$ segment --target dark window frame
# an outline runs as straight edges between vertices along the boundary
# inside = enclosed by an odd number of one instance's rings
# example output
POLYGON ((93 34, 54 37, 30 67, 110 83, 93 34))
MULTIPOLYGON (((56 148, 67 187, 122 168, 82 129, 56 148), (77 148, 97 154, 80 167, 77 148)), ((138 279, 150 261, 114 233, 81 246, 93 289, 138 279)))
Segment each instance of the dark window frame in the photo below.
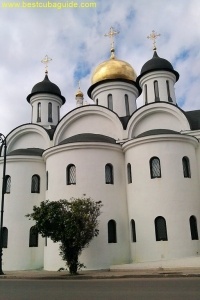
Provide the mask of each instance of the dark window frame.
POLYGON ((52 104, 50 101, 48 104, 48 122, 53 122, 52 113, 52 104))
POLYGON ((29 247, 38 247, 38 243, 39 237, 38 231, 35 226, 33 226, 30 228, 29 235, 29 247))
POLYGON ((112 219, 108 221, 108 243, 117 243, 117 225, 115 220, 112 219))
POLYGON ((76 185, 76 166, 73 164, 69 164, 66 169, 66 181, 67 185, 76 185))
POLYGON ((185 155, 182 159, 183 173, 184 178, 191 178, 191 174, 190 163, 189 158, 186 156, 185 155))
POLYGON ((31 193, 40 193, 40 176, 38 174, 34 174, 32 177, 31 184, 31 193))
POLYGON ((161 216, 158 216, 154 221, 155 225, 155 229, 156 241, 168 241, 167 228, 167 226, 165 218, 161 216))
POLYGON ((108 109, 112 111, 113 111, 113 98, 112 94, 108 94, 107 99, 108 105, 108 109))
POLYGON ((131 220, 131 232, 132 242, 136 243, 135 242, 137 241, 136 234, 136 229, 135 222, 132 218, 131 220))
POLYGON ((6 194, 10 194, 11 190, 11 176, 10 175, 6 175, 5 177, 5 181, 4 192, 6 194))
POLYGON ((194 240, 199 240, 198 232, 197 221, 196 217, 193 215, 192 215, 189 220, 190 225, 191 239, 194 240))
POLYGON ((114 184, 114 172, 113 165, 109 163, 108 162, 105 166, 105 183, 108 184, 114 184))
POLYGON ((151 158, 149 162, 150 166, 150 171, 151 179, 157 178, 161 178, 161 168, 160 159, 157 157, 155 156, 151 158))
POLYGON ((130 163, 128 163, 127 166, 127 180, 128 184, 132 183, 132 168, 130 163))

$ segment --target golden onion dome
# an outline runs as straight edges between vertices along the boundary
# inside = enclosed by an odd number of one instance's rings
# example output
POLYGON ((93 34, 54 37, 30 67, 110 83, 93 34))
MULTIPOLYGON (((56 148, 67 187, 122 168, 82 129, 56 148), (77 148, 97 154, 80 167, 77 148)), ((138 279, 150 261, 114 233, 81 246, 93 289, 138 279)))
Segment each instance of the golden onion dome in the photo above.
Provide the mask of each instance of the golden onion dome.
POLYGON ((83 97, 84 96, 83 92, 79 89, 76 93, 75 96, 78 97, 83 97))
POLYGON ((111 55, 110 59, 99 64, 94 71, 92 77, 91 82, 92 80, 92 84, 94 84, 103 80, 110 79, 124 79, 134 81, 136 81, 137 75, 135 71, 130 64, 124 61, 117 59, 116 58, 114 54, 114 49, 111 50, 111 55))

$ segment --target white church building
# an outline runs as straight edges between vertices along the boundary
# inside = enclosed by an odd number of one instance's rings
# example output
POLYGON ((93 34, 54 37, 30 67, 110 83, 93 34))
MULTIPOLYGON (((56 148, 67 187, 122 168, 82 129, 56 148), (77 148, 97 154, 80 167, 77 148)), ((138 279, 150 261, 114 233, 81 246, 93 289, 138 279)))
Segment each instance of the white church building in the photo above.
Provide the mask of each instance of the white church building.
MULTIPOLYGON (((92 75, 88 95, 95 103, 83 106, 83 94, 79 89, 76 95, 77 107, 60 119, 60 109, 65 103, 65 99, 57 85, 51 82, 46 71, 44 80, 34 85, 26 100, 32 108, 31 122, 13 129, 7 136, 7 157, 5 199, 3 230, 3 270, 24 270, 42 268, 46 270, 57 270, 65 265, 59 255, 59 245, 34 233, 34 223, 24 216, 32 212, 33 205, 39 205, 44 199, 52 201, 74 197, 80 197, 85 194, 96 201, 101 200, 103 205, 99 221, 99 234, 81 254, 80 260, 89 269, 106 269, 114 265, 175 259, 199 256, 200 208, 200 111, 184 111, 176 104, 175 85, 180 76, 169 61, 159 56, 154 48, 153 57, 144 64, 138 77, 130 64, 117 58, 113 48, 111 48, 111 57, 97 66, 92 75), (143 105, 137 109, 136 100, 143 93, 143 105)), ((2 174, 3 157, 0 157, 0 174, 2 174)))

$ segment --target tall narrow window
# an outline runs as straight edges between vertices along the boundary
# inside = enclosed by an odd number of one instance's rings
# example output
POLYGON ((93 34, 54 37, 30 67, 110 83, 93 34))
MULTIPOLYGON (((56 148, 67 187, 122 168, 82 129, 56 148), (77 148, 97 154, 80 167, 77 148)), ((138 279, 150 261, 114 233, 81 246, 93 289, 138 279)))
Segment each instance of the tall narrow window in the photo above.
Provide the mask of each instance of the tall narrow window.
POLYGON ((105 169, 105 183, 108 184, 113 184, 114 182, 113 170, 113 166, 110 164, 106 164, 105 169))
POLYGON ((50 101, 48 104, 48 122, 53 122, 52 115, 52 104, 50 101))
POLYGON ((76 183, 76 169, 75 165, 71 164, 69 165, 68 165, 66 170, 67 174, 66 173, 67 179, 67 185, 75 185, 76 183))
POLYGON ((159 91, 158 82, 157 80, 155 81, 154 82, 154 87, 155 99, 156 103, 158 101, 160 101, 159 95, 159 91))
POLYGON ((6 175, 5 180, 5 193, 9 194, 11 190, 11 177, 8 175, 6 175))
POLYGON ((132 183, 132 174, 131 165, 129 162, 127 165, 127 178, 128 184, 132 183))
POLYGON ((160 161, 158 157, 152 157, 150 160, 150 172, 152 180, 154 178, 161 178, 161 170, 160 161))
POLYGON ((41 103, 38 103, 37 106, 37 122, 41 122, 41 103))
POLYGON ((198 239, 198 234, 197 223, 196 218, 195 216, 191 216, 189 220, 190 224, 191 238, 193 240, 198 240, 199 238, 198 239))
POLYGON ((132 218, 131 223, 131 228, 132 238, 132 242, 136 242, 136 231, 135 222, 132 218))
POLYGON ((47 237, 45 237, 45 246, 47 246, 47 237))
POLYGON ((109 94, 108 97, 108 109, 113 110, 113 99, 111 94, 109 94))
POLYGON ((96 105, 98 105, 98 97, 96 100, 96 105))
POLYGON ((108 243, 117 243, 117 237, 116 226, 116 222, 114 220, 110 220, 108 223, 108 243))
POLYGON ((29 247, 38 247, 38 232, 36 228, 34 227, 36 226, 32 226, 30 229, 29 236, 29 247))
POLYGON ((165 220, 163 217, 160 216, 155 219, 155 229, 156 241, 166 241, 168 240, 167 233, 166 221, 165 220))
POLYGON ((191 178, 190 165, 190 163, 188 157, 187 158, 186 156, 182 158, 183 172, 184 177, 187 178, 191 178))
POLYGON ((2 242, 2 246, 3 248, 7 248, 8 246, 8 229, 5 227, 3 227, 2 230, 2 235, 3 237, 2 242))
POLYGON ((46 190, 48 190, 49 176, 49 174, 47 170, 46 172, 46 190))
POLYGON ((148 104, 148 99, 147 88, 147 84, 145 84, 144 87, 144 92, 145 100, 145 104, 148 104))
POLYGON ((35 175, 32 176, 31 189, 31 193, 40 193, 40 176, 35 174, 35 175))
POLYGON ((173 101, 170 94, 170 89, 169 82, 167 79, 166 83, 167 89, 168 100, 169 102, 173 102, 173 101))
POLYGON ((129 95, 125 94, 125 104, 126 112, 126 116, 129 116, 130 115, 129 102, 128 96, 129 95))
POLYGON ((58 122, 60 119, 60 109, 58 105, 57 107, 57 112, 58 122))

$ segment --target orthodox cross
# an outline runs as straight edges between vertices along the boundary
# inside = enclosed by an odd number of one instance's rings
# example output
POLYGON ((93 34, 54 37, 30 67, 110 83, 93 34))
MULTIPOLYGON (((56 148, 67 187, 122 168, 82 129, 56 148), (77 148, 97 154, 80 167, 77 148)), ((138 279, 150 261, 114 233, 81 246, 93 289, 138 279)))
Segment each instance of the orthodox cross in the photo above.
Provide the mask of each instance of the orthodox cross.
POLYGON ((118 32, 120 31, 115 31, 113 27, 110 27, 110 31, 106 34, 104 34, 104 36, 109 37, 111 40, 111 49, 114 49, 114 36, 120 33, 118 32))
POLYGON ((156 33, 153 29, 152 32, 148 37, 147 35, 147 38, 152 40, 153 42, 153 50, 156 50, 157 49, 156 44, 156 40, 158 36, 159 38, 160 34, 156 33))
POLYGON ((41 62, 44 64, 45 64, 45 73, 48 74, 48 63, 53 60, 49 57, 48 56, 47 54, 42 60, 41 62))

